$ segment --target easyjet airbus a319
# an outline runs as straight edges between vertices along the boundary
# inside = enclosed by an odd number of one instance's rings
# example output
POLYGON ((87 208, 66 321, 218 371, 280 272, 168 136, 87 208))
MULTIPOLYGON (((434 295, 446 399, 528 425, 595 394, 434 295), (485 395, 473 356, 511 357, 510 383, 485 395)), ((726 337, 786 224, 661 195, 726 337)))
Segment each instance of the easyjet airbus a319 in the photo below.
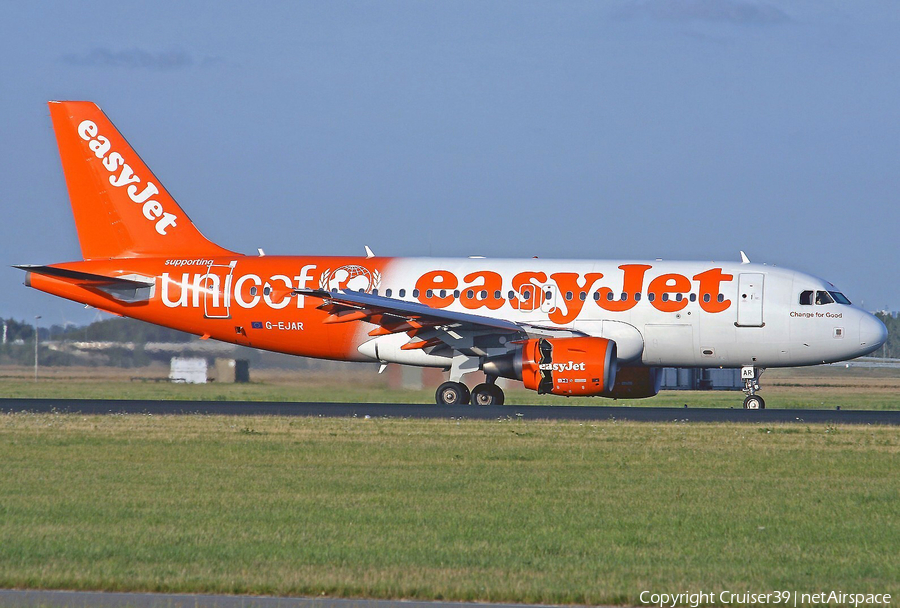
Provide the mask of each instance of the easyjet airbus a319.
POLYGON ((389 258, 370 255, 365 257, 249 256, 229 251, 206 239, 95 103, 49 102, 83 257, 82 261, 24 267, 27 286, 113 313, 231 343, 302 356, 435 367, 449 370, 449 378, 435 392, 438 404, 503 404, 504 394, 494 381, 499 377, 521 380, 527 389, 561 396, 650 397, 659 392, 662 366, 742 368, 746 409, 764 408, 757 379, 764 368, 808 365, 845 360, 873 352, 885 342, 888 331, 878 318, 855 306, 828 281, 795 271, 749 263, 742 253, 743 263, 510 259, 389 258), (468 372, 484 371, 487 381, 470 390, 463 382, 468 372))

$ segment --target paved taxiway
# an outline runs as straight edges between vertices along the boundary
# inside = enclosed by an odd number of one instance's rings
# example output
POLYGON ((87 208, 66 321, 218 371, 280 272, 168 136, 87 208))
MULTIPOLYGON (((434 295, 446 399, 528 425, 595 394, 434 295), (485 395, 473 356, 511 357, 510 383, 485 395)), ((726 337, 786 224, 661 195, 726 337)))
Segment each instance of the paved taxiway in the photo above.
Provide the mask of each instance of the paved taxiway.
POLYGON ((13 412, 99 414, 135 414, 168 415, 188 414, 241 416, 256 415, 329 417, 366 417, 469 419, 493 419, 504 418, 576 420, 623 420, 657 422, 724 422, 763 423, 788 422, 807 423, 900 425, 900 411, 787 409, 746 410, 738 408, 686 408, 630 406, 445 406, 416 404, 255 402, 233 401, 176 401, 57 399, 0 399, 0 412, 7 413, 13 412))

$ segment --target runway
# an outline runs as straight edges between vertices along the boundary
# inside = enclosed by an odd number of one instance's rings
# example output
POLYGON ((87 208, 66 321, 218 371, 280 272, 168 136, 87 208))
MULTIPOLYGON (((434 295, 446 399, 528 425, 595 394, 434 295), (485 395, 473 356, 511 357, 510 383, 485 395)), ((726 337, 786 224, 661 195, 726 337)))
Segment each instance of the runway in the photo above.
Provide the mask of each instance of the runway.
POLYGON ((651 422, 803 423, 900 425, 900 411, 795 409, 770 409, 754 411, 735 408, 714 408, 622 406, 440 406, 433 404, 336 403, 314 402, 192 401, 49 399, 0 399, 0 412, 69 413, 88 415, 119 414, 168 415, 211 415, 244 416, 256 415, 273 416, 404 418, 463 419, 494 419, 517 418, 529 420, 582 420, 587 421, 620 420, 651 422))

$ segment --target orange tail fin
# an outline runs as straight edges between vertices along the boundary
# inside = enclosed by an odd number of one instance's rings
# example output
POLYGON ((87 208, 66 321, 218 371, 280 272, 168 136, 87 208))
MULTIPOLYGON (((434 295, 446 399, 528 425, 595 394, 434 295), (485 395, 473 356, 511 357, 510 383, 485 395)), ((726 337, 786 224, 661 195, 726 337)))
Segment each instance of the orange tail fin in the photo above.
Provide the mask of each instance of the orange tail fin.
POLYGON ((84 101, 51 101, 49 105, 80 243, 84 259, 96 259, 149 256, 176 256, 181 257, 235 255, 206 239, 96 104, 84 101))

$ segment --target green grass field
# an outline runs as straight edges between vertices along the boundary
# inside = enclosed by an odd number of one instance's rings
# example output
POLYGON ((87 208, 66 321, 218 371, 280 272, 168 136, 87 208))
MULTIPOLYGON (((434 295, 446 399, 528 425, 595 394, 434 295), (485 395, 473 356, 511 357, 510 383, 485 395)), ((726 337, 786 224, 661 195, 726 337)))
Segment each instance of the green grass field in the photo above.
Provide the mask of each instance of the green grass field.
MULTIPOLYGON (((389 388, 385 379, 373 370, 319 371, 253 370, 250 384, 221 384, 191 385, 146 381, 165 378, 168 369, 160 367, 133 370, 104 368, 42 368, 39 382, 34 382, 31 368, 0 368, 0 397, 36 398, 138 399, 360 402, 433 403, 436 385, 417 390, 389 388)), ((900 409, 900 369, 872 369, 828 367, 816 367, 805 369, 769 370, 762 377, 762 393, 769 408, 862 409, 900 409)), ((536 394, 515 385, 506 391, 508 405, 612 405, 674 407, 742 407, 743 395, 740 391, 664 391, 654 398, 637 400, 614 400, 602 398, 569 398, 536 394)))
POLYGON ((0 415, 0 587, 284 594, 637 605, 640 591, 750 591, 838 589, 900 594, 900 436, 894 428, 787 425, 670 424, 356 419, 29 415, 0 415))

